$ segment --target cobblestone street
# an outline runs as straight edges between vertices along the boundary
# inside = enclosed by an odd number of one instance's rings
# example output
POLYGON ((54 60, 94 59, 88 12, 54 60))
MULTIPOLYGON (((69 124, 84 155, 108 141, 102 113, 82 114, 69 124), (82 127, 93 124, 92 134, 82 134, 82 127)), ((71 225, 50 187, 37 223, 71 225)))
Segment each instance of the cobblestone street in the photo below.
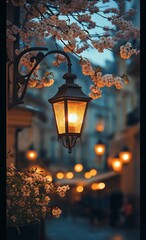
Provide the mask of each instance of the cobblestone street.
POLYGON ((46 240, 140 240, 140 232, 138 228, 128 229, 115 228, 111 228, 107 226, 103 227, 95 226, 91 226, 88 220, 84 219, 74 218, 76 219, 69 218, 63 219, 65 218, 61 218, 59 219, 47 220, 45 229, 46 235, 46 240))

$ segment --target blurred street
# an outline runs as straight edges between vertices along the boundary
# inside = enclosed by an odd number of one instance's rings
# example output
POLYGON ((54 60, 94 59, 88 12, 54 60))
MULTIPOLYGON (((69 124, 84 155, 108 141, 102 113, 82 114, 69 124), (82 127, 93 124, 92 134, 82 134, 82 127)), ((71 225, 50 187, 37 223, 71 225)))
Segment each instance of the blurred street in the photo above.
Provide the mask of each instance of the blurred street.
POLYGON ((117 228, 112 228, 108 226, 100 226, 96 225, 92 226, 90 223, 88 219, 78 218, 64 218, 60 217, 59 219, 50 219, 46 221, 45 231, 46 233, 46 240, 98 240, 140 240, 140 233, 138 228, 129 228, 131 229, 126 228, 122 228, 116 227, 117 228))

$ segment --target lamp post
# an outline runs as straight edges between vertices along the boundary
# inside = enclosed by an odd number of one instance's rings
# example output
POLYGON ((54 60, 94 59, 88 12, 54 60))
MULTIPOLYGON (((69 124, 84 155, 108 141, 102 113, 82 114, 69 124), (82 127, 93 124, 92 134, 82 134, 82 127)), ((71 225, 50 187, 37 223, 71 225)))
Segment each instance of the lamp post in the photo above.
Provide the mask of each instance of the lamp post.
MULTIPOLYGON (((18 104, 23 104, 23 99, 25 95, 28 83, 31 75, 38 65, 42 62, 44 58, 51 54, 55 54, 57 53, 61 54, 66 57, 68 68, 68 72, 63 75, 63 79, 67 82, 61 86, 55 96, 48 100, 52 104, 55 120, 58 136, 58 140, 61 139, 64 146, 69 149, 69 153, 71 153, 72 149, 75 145, 78 138, 81 138, 84 122, 88 104, 91 98, 87 96, 82 92, 81 87, 74 83, 74 81, 77 77, 75 74, 71 73, 71 61, 69 56, 64 52, 60 50, 53 50, 49 52, 47 48, 37 47, 33 47, 23 51, 18 55, 14 61, 8 65, 14 64, 14 72, 13 87, 13 91, 12 98, 9 97, 9 103, 8 108, 9 110, 13 107, 18 104), (30 57, 30 62, 35 64, 32 68, 27 74, 23 75, 20 73, 19 68, 20 59, 27 53, 33 51, 39 51, 36 56, 30 57), (20 85, 24 86, 20 94, 20 85), (42 51, 48 51, 45 55, 42 51)), ((10 90, 10 83, 9 88, 10 90)))

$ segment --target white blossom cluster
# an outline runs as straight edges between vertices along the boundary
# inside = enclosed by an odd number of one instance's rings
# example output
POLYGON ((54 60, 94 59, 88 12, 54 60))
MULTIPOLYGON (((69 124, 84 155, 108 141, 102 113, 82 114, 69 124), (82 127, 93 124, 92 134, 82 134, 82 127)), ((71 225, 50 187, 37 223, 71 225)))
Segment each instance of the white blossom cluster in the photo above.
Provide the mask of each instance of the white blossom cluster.
POLYGON ((41 80, 39 80, 34 78, 30 78, 28 83, 28 87, 33 88, 40 88, 49 87, 53 85, 54 84, 54 80, 53 79, 49 79, 44 77, 43 76, 41 80))
POLYGON ((94 99, 101 97, 102 92, 100 88, 102 88, 106 86, 107 87, 115 86, 118 89, 122 89, 124 86, 124 84, 121 77, 115 76, 111 75, 113 74, 108 74, 102 75, 102 72, 97 72, 97 74, 93 76, 91 76, 92 82, 93 80, 94 85, 92 85, 90 86, 91 94, 90 92, 89 96, 94 99))
MULTIPOLYGON (((96 0, 92 1, 84 0, 56 0, 52 1, 48 0, 36 1, 29 1, 29 3, 25 0, 7 0, 10 2, 16 7, 20 7, 23 12, 19 27, 15 25, 11 22, 7 20, 7 37, 9 41, 15 41, 19 37, 26 46, 31 45, 32 42, 35 42, 36 46, 42 46, 47 44, 47 37, 52 36, 57 46, 57 40, 64 44, 64 51, 74 54, 80 59, 82 59, 82 53, 86 50, 93 48, 99 52, 103 53, 105 49, 119 53, 120 57, 124 59, 128 59, 134 54, 139 54, 139 50, 132 48, 130 41, 133 39, 138 39, 140 35, 140 29, 134 26, 130 18, 137 12, 133 9, 129 9, 124 12, 122 10, 126 0, 96 0), (93 15, 96 15, 102 19, 104 18, 104 25, 98 25, 98 22, 94 21, 93 15), (110 7, 110 3, 114 1, 114 7, 110 7), (93 35, 91 29, 95 30, 93 35), (123 45, 122 41, 127 43, 123 45)), ((103 76, 98 81, 94 94, 101 96, 101 92, 100 88, 104 86, 109 87, 113 85, 118 89, 123 88, 121 77, 112 77, 110 74, 103 76)), ((38 66, 30 80, 28 86, 31 87, 41 88, 47 86, 51 86, 55 80, 49 79, 46 75, 39 81, 37 74, 38 66)), ((86 61, 86 64, 82 64, 82 70, 83 74, 95 78, 96 74, 89 61, 86 61)), ((29 62, 29 56, 26 56, 21 59, 21 64, 29 71, 35 64, 29 62)), ((53 66, 59 66, 60 63, 65 61, 64 57, 59 56, 52 62, 53 66)), ((17 50, 17 54, 19 54, 19 50, 17 50)))
POLYGON ((124 87, 124 83, 127 84, 129 83, 128 78, 126 74, 123 74, 123 76, 119 77, 112 74, 105 74, 103 75, 100 68, 97 68, 93 69, 90 63, 86 60, 81 60, 80 62, 82 67, 82 71, 84 75, 90 76, 90 77, 93 82, 95 84, 90 86, 91 93, 90 91, 89 96, 93 99, 94 99, 98 98, 102 96, 102 93, 101 88, 106 87, 104 86, 108 87, 115 86, 117 90, 118 89, 122 89, 124 87))
POLYGON ((7 214, 7 226, 18 227, 23 226, 29 223, 35 222, 47 216, 52 216, 59 217, 61 213, 61 209, 55 206, 51 207, 50 208, 50 204, 53 199, 52 194, 56 194, 61 197, 64 197, 66 193, 69 189, 69 185, 63 186, 56 186, 48 180, 48 176, 45 174, 37 172, 37 169, 32 169, 22 172, 18 171, 12 164, 7 167, 7 175, 6 196, 6 200, 7 206, 6 210, 7 214))
POLYGON ((138 27, 134 27, 132 23, 133 22, 129 20, 129 21, 124 19, 121 17, 117 18, 115 18, 112 20, 112 24, 113 24, 119 27, 119 31, 120 30, 123 32, 125 32, 129 34, 129 36, 130 38, 132 34, 134 38, 135 38, 139 37, 140 31, 138 27))
POLYGON ((101 37, 99 41, 92 41, 92 44, 95 49, 98 49, 98 52, 104 52, 104 49, 113 48, 115 44, 115 41, 110 37, 101 37))
POLYGON ((133 54, 137 54, 135 55, 139 54, 139 50, 135 49, 133 49, 131 44, 132 43, 128 42, 126 44, 121 46, 120 49, 120 54, 121 58, 126 59, 130 58, 133 54))

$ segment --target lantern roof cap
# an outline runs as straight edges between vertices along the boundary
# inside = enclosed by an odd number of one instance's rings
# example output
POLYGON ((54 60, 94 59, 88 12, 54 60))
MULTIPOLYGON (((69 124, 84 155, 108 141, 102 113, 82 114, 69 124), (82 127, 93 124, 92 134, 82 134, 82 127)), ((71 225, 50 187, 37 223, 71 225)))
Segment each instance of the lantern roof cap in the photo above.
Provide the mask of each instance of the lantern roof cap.
POLYGON ((105 146, 105 143, 100 139, 99 139, 96 144, 104 144, 105 146))
POLYGON ((129 152, 130 151, 128 147, 129 146, 123 146, 120 152, 126 152, 124 151, 128 152, 127 151, 129 152))
POLYGON ((64 74, 63 78, 66 79, 66 83, 62 85, 62 86, 57 89, 59 89, 55 96, 48 100, 51 103, 67 99, 68 100, 83 101, 88 102, 92 100, 93 99, 83 93, 80 86, 74 83, 74 80, 77 76, 75 74, 69 73, 65 73, 67 74, 64 74))

